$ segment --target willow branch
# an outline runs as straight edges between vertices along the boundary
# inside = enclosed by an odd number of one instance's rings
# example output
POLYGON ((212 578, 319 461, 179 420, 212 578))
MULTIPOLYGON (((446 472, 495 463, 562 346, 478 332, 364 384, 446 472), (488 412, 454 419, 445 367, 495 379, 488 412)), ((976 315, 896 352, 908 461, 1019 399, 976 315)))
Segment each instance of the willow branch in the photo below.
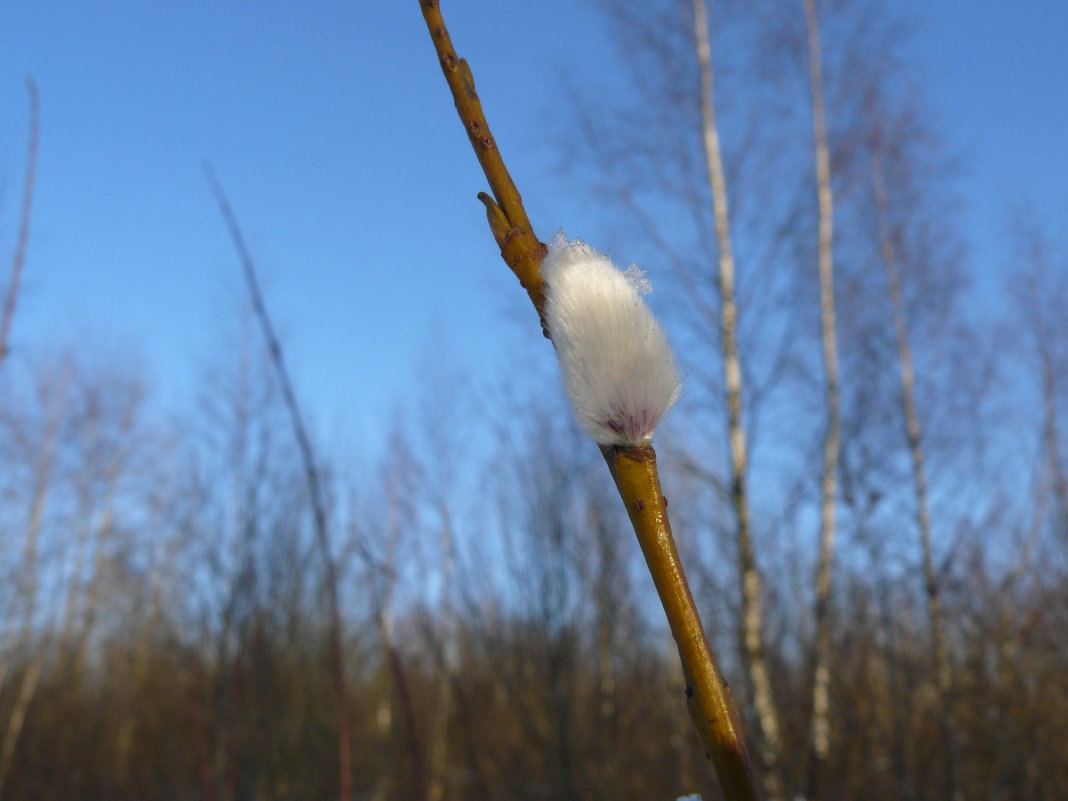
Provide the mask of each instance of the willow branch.
POLYGON ((715 769, 725 796, 730 801, 754 801, 758 800, 737 708, 729 687, 723 679, 712 655, 674 542, 667 510, 667 501, 661 491, 654 449, 650 446, 603 447, 602 451, 637 536, 678 648, 685 678, 688 711, 715 769))
POLYGON ((544 283, 540 273, 540 265, 547 248, 534 234, 519 193, 507 169, 485 117, 468 63, 457 55, 441 14, 438 0, 420 0, 422 11, 439 59, 440 65, 453 97, 456 109, 492 191, 493 197, 481 192, 478 197, 485 204, 490 227, 504 259, 528 294, 544 324, 544 283))
POLYGON ((36 170, 39 139, 39 98, 37 86, 32 77, 28 77, 26 81, 30 108, 30 130, 18 234, 12 265, 10 281, 7 290, 0 325, 0 365, 8 353, 8 339, 17 301, 28 243, 36 177, 36 170))
MULTIPOLYGON (((665 500, 660 487, 655 452, 650 445, 638 446, 604 446, 600 447, 634 528, 679 651, 686 683, 687 706, 715 770, 728 801, 754 801, 758 798, 733 697, 719 671, 710 650, 672 535, 665 500)), ((438 0, 420 0, 421 8, 460 117, 495 197, 479 194, 486 207, 491 230, 501 249, 502 256, 528 293, 544 325, 544 283, 539 272, 546 251, 533 232, 518 193, 492 137, 476 92, 470 69, 456 53, 440 13, 438 0)))

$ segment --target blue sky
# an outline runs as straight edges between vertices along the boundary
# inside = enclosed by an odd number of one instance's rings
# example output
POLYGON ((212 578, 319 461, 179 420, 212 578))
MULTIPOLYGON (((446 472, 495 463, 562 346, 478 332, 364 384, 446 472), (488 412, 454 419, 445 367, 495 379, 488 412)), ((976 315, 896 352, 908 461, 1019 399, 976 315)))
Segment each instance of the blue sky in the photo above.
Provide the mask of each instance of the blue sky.
POLYGON ((965 203, 964 231, 971 242, 976 274, 997 275, 1011 257, 1011 246, 1005 235, 1007 214, 1011 209, 1034 209, 1041 222, 1063 239, 1068 230, 1068 49, 1064 44, 1068 26, 1068 3, 1046 0, 1021 3, 907 0, 905 5, 917 19, 917 55, 938 127, 962 171, 961 182, 965 203))
MULTIPOLYGON (((213 161, 252 247, 303 398, 320 421, 365 434, 378 428, 393 402, 407 393, 421 355, 446 345, 474 374, 489 374, 517 341, 538 339, 531 312, 497 254, 475 195, 485 184, 454 113, 415 0, 274 2, 6 1, 0 27, 0 238, 6 260, 14 239, 26 135, 24 75, 33 74, 42 92, 42 137, 34 228, 13 344, 17 351, 89 337, 124 343, 141 352, 164 399, 189 392, 203 358, 219 345, 240 292, 237 262, 201 172, 202 159, 213 161)), ((1003 244, 1006 212, 1014 203, 1033 207, 1064 233, 1068 196, 1068 3, 1058 0, 1022 3, 901 0, 916 20, 915 52, 939 130, 963 169, 964 227, 978 271, 994 280, 1009 255, 1003 244)), ((543 238, 562 226, 602 247, 596 210, 550 169, 558 157, 549 122, 565 101, 557 87, 565 71, 579 84, 610 72, 614 58, 593 5, 582 0, 530 2, 451 1, 443 9, 459 52, 471 62, 495 134, 543 238)))

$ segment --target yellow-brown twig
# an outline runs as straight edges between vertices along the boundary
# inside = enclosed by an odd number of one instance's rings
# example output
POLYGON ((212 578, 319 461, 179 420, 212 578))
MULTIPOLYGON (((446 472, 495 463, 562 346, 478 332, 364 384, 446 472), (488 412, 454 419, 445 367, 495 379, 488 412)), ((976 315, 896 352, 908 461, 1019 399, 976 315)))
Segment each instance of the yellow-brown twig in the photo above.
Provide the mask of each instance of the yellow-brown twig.
POLYGON ((440 12, 438 0, 420 0, 423 15, 435 47, 442 70, 453 96, 456 108, 493 193, 493 198, 482 192, 478 197, 486 206, 490 227, 504 259, 528 294, 543 323, 544 285, 540 272, 540 265, 547 247, 536 238, 524 208, 521 197, 504 163, 483 112, 470 69, 465 61, 458 57, 440 12))
MULTIPOLYGON (((661 491, 654 448, 647 446, 602 447, 602 451, 634 528, 675 639, 685 675, 687 703, 692 720, 714 766, 726 798, 730 801, 757 801, 757 795, 734 700, 713 659, 671 533, 666 501, 661 491)), ((533 232, 522 203, 486 122, 468 65, 456 54, 440 12, 438 0, 420 0, 420 5, 461 120, 495 197, 480 192, 479 199, 485 204, 490 227, 504 259, 528 293, 544 325, 544 284, 539 270, 546 249, 533 232)))
POLYGON ((756 801, 757 795, 736 706, 728 685, 722 678, 711 652, 672 536, 666 501, 660 487, 655 452, 651 446, 617 446, 601 448, 637 536, 678 648, 685 678, 688 710, 717 774, 726 798, 732 801, 756 801))

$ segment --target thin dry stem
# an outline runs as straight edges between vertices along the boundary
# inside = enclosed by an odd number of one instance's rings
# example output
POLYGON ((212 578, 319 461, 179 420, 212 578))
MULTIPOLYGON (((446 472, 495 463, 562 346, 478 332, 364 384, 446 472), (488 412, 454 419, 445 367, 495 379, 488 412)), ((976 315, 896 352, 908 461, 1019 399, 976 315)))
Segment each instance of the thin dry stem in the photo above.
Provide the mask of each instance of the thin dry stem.
MULTIPOLYGON (((687 703, 692 720, 712 761, 726 798, 732 801, 756 801, 758 797, 734 700, 712 656, 671 533, 666 500, 662 495, 653 447, 647 446, 601 448, 634 528, 675 639, 686 680, 687 703)), ((421 8, 460 117, 495 197, 482 193, 478 197, 486 206, 490 228, 505 260, 524 286, 543 323, 544 285, 539 268, 547 249, 533 233, 518 193, 498 151, 481 108, 469 67, 456 53, 440 13, 438 0, 420 0, 421 8)))
POLYGON ((326 593, 330 623, 331 656, 337 702, 339 774, 339 795, 342 801, 349 801, 352 795, 351 736, 342 634, 342 627, 336 562, 330 550, 323 490, 315 458, 279 341, 264 302, 253 261, 232 208, 211 166, 206 164, 205 173, 241 262, 244 276, 254 309, 267 342, 270 359, 277 375, 301 457, 312 506, 316 539, 324 564, 326 593))
POLYGON ((10 331, 17 301, 29 238, 36 176, 36 169, 39 139, 39 96, 35 81, 31 77, 26 80, 30 109, 30 130, 18 234, 12 265, 11 274, 0 322, 0 364, 2 364, 9 350, 8 344, 10 331))

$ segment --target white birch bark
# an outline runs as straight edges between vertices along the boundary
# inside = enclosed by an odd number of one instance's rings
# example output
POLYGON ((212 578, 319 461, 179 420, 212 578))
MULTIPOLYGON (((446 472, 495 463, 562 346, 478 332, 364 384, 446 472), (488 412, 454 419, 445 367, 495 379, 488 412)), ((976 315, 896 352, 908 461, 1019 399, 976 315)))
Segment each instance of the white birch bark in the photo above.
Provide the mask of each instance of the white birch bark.
POLYGON ((807 791, 810 798, 820 798, 824 792, 823 780, 830 751, 829 703, 831 641, 829 611, 832 586, 836 529, 837 470, 839 459, 841 428, 839 405, 837 341, 833 262, 833 215, 834 209, 825 116, 819 25, 813 0, 805 0, 804 5, 806 19, 818 206, 818 270, 820 293, 821 338, 825 377, 826 423, 823 452, 819 549, 816 580, 815 621, 816 625, 811 725, 812 748, 807 791))
POLYGON ((742 412, 742 372, 737 340, 737 307, 735 297, 735 269, 731 240, 726 184, 715 113, 713 90, 714 79, 706 0, 694 0, 694 22, 695 42, 700 72, 703 145, 712 195, 716 237, 718 245, 718 285, 721 305, 720 320, 728 418, 728 432, 730 448, 731 498, 737 525, 738 566, 742 591, 743 657, 752 687, 754 704, 762 734, 759 753, 764 775, 764 789, 768 801, 781 801, 784 797, 781 775, 781 752, 778 713, 775 704, 763 644, 762 582, 752 544, 747 487, 747 448, 742 412))
POLYGON ((877 145, 873 157, 872 182, 880 234, 882 255, 886 271, 898 348, 902 395, 902 409, 907 445, 911 460, 916 509, 916 522, 920 537, 922 568, 935 670, 936 687, 939 699, 941 726, 946 743, 946 756, 948 795, 954 801, 961 801, 962 797, 956 776, 957 738, 951 710, 954 681, 951 661, 949 657, 946 630, 933 554, 926 472, 921 430, 915 397, 915 383, 911 350, 908 339, 907 318, 902 296, 900 271, 890 226, 884 169, 881 153, 877 145))

